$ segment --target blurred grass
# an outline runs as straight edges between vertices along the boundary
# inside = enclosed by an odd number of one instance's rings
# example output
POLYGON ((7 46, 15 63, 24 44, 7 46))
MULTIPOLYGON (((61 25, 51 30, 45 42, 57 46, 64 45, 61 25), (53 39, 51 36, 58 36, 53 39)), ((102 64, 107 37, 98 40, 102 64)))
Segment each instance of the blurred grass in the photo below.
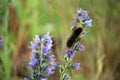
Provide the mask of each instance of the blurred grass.
POLYGON ((81 69, 78 71, 74 71, 72 72, 73 76, 73 80, 119 80, 120 78, 120 72, 119 68, 120 60, 120 36, 119 38, 120 31, 119 33, 120 27, 120 15, 117 13, 120 13, 120 1, 118 0, 95 0, 97 1, 91 0, 0 0, 0 33, 3 37, 3 46, 0 50, 0 57, 2 60, 3 64, 1 63, 0 62, 0 66, 4 68, 5 69, 0 68, 0 80, 3 80, 4 77, 6 78, 4 80, 20 80, 24 77, 28 75, 25 65, 26 65, 29 59, 29 55, 30 51, 29 46, 30 46, 30 42, 34 36, 34 35, 39 34, 43 34, 49 31, 53 36, 54 41, 56 42, 55 51, 52 52, 57 56, 57 61, 63 62, 62 61, 63 53, 66 48, 66 41, 69 36, 71 32, 70 29, 72 25, 73 19, 74 21, 73 16, 75 13, 77 9, 82 8, 86 10, 88 10, 90 16, 93 20, 93 24, 91 29, 86 29, 89 33, 81 40, 81 44, 84 44, 86 48, 84 52, 82 52, 76 56, 74 57, 76 57, 74 61, 80 62, 81 64, 81 69), (78 75, 73 75, 76 74, 78 75))

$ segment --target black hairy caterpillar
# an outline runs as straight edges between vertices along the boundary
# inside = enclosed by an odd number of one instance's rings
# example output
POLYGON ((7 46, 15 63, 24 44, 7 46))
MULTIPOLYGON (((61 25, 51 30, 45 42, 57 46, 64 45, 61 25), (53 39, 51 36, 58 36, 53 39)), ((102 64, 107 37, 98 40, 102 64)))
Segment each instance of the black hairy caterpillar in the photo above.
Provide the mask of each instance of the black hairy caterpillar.
POLYGON ((77 29, 73 30, 73 32, 70 37, 67 41, 66 47, 67 46, 68 48, 72 47, 72 46, 78 38, 81 33, 82 33, 83 29, 84 28, 78 27, 80 28, 75 28, 77 29))

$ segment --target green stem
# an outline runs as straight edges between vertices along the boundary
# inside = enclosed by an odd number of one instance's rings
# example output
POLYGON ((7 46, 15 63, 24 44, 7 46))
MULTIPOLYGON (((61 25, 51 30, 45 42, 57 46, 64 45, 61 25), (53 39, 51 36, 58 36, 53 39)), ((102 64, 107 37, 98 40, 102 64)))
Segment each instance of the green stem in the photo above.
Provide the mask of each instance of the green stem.
POLYGON ((60 80, 63 80, 64 79, 64 75, 66 71, 69 64, 70 64, 70 59, 65 65, 65 67, 60 76, 60 80))
MULTIPOLYGON (((43 60, 43 57, 41 49, 42 49, 43 44, 41 44, 40 49, 40 59, 43 60)), ((42 62, 40 60, 40 68, 42 66, 42 62)), ((44 42, 39 42, 42 43, 44 42)), ((40 73, 42 72, 41 70, 40 73)))
MULTIPOLYGON (((70 58, 65 64, 64 70, 61 72, 60 79, 58 80, 63 80, 64 79, 64 75, 66 71, 68 66, 69 66, 70 62, 70 58)), ((72 49, 74 50, 72 51, 75 51, 77 43, 75 43, 72 49)))

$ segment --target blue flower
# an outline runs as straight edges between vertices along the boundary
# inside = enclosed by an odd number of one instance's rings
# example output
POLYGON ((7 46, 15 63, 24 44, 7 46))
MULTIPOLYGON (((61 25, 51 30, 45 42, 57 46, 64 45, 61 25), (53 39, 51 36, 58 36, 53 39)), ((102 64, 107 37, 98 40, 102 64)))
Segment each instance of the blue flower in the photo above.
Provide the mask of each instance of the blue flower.
POLYGON ((45 39, 44 44, 46 46, 50 49, 52 46, 52 40, 50 39, 45 39))
POLYGON ((74 51, 70 49, 66 50, 65 52, 70 59, 72 59, 74 56, 74 51))
POLYGON ((41 79, 44 79, 45 77, 45 75, 43 74, 38 74, 34 72, 33 77, 39 79, 37 78, 41 79))
POLYGON ((88 20, 83 23, 83 27, 90 27, 92 24, 92 19, 91 19, 89 20, 88 20))
POLYGON ((76 13, 74 16, 74 19, 77 21, 79 21, 79 17, 76 13))
POLYGON ((54 69, 59 65, 55 62, 51 62, 51 66, 52 70, 56 70, 54 69))
POLYGON ((45 70, 48 76, 49 75, 50 75, 52 71, 52 70, 48 65, 45 70))
POLYGON ((73 28, 76 28, 77 27, 77 23, 75 22, 73 22, 73 28))
POLYGON ((81 15, 82 20, 84 21, 89 19, 88 12, 83 12, 81 15))
POLYGON ((69 80, 70 78, 70 76, 68 74, 64 74, 64 80, 69 80))
POLYGON ((49 36, 49 32, 48 31, 46 35, 44 35, 44 39, 51 39, 50 34, 49 36))
POLYGON ((46 46, 50 45, 51 47, 52 43, 52 40, 50 39, 46 39, 44 43, 45 47, 46 46))
POLYGON ((75 63, 71 65, 72 67, 73 68, 77 70, 79 69, 80 65, 80 63, 75 63))
POLYGON ((39 45, 40 42, 40 38, 37 34, 34 39, 34 41, 31 41, 31 45, 32 49, 36 49, 39 45))
POLYGON ((38 46, 38 44, 36 44, 31 41, 31 45, 32 49, 36 49, 38 46))
POLYGON ((2 40, 2 36, 0 36, 0 42, 2 40))
POLYGON ((53 55, 49 56, 45 56, 45 59, 48 61, 54 61, 55 56, 53 55))
POLYGON ((29 77, 25 77, 27 78, 24 78, 24 80, 31 80, 33 79, 29 77))
POLYGON ((47 78, 43 78, 42 80, 49 80, 47 78))
POLYGON ((79 44, 76 45, 76 50, 81 51, 83 51, 85 48, 83 45, 79 44))
POLYGON ((73 22, 72 27, 73 30, 82 25, 84 27, 88 27, 92 26, 92 19, 90 19, 90 18, 87 11, 83 10, 81 8, 77 10, 77 14, 74 15, 74 17, 75 21, 73 22), (79 26, 79 24, 80 24, 80 25, 79 26))
POLYGON ((41 34, 39 37, 40 41, 43 37, 41 34))
POLYGON ((52 41, 50 36, 49 33, 49 31, 45 36, 44 34, 43 40, 44 38, 44 43, 43 41, 44 46, 45 46, 49 49, 51 49, 52 45, 52 41))
POLYGON ((39 53, 37 52, 34 51, 36 50, 32 50, 31 54, 33 54, 30 56, 37 58, 39 58, 39 53))
POLYGON ((0 40, 0 49, 3 45, 1 41, 0 40))
POLYGON ((46 77, 42 74, 38 74, 38 76, 37 74, 38 78, 46 79, 44 78, 46 77))
POLYGON ((36 35, 34 39, 34 43, 36 44, 40 43, 40 39, 38 35, 36 35))
POLYGON ((2 40, 2 36, 0 36, 0 49, 3 45, 2 40))
POLYGON ((33 70, 35 66, 36 66, 38 62, 36 61, 38 60, 32 57, 30 59, 29 65, 28 63, 29 68, 33 70))
MULTIPOLYGON (((52 65, 51 66, 51 62, 53 62, 55 57, 54 55, 48 55, 50 52, 50 50, 52 46, 52 41, 50 36, 49 35, 49 31, 47 34, 43 36, 41 34, 40 36, 36 35, 34 39, 32 40, 34 41, 31 41, 32 52, 31 53, 30 62, 28 63, 28 67, 32 70, 33 78, 33 80, 36 79, 34 80, 38 79, 43 80, 47 80, 46 77, 50 75, 53 69, 53 65, 54 67, 55 65, 56 64, 52 65)), ((25 79, 27 79, 26 77, 25 79)), ((55 67, 54 68, 55 70, 55 67)))
POLYGON ((84 12, 83 11, 81 8, 78 10, 77 9, 77 14, 80 15, 84 12))
POLYGON ((45 55, 47 55, 50 51, 51 50, 47 47, 46 46, 42 46, 41 52, 45 55))

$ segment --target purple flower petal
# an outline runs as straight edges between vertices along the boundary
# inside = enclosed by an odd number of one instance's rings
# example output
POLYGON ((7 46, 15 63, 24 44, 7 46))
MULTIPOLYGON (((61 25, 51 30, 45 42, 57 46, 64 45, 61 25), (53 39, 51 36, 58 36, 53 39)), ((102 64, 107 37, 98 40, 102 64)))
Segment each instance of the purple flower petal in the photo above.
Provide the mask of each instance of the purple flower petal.
POLYGON ((45 59, 49 61, 54 61, 55 56, 53 55, 49 56, 45 56, 45 59))
POLYGON ((55 70, 55 68, 59 65, 55 62, 51 62, 52 69, 55 70))
POLYGON ((83 51, 85 48, 83 45, 79 44, 78 45, 77 43, 76 48, 78 51, 83 51))
POLYGON ((44 74, 40 74, 34 73, 33 76, 35 78, 45 79, 45 75, 44 74))
POLYGON ((77 9, 77 14, 80 15, 84 12, 83 11, 81 8, 78 10, 77 9))
POLYGON ((83 21, 84 21, 89 19, 88 12, 83 12, 85 13, 82 13, 81 17, 83 21))
POLYGON ((46 71, 47 74, 50 75, 52 71, 52 69, 48 66, 47 66, 45 71, 46 71))
POLYGON ((0 42, 2 40, 2 36, 0 36, 0 42))
POLYGON ((50 49, 52 46, 52 40, 50 39, 45 39, 44 45, 48 47, 50 49))
POLYGON ((84 27, 90 27, 92 24, 92 19, 85 21, 83 24, 84 27))
POLYGON ((3 45, 3 44, 0 40, 0 49, 3 45))
POLYGON ((76 28, 77 27, 77 23, 75 22, 73 22, 73 28, 76 28))
POLYGON ((64 80, 69 80, 70 78, 70 76, 68 74, 64 74, 64 80))
POLYGON ((75 20, 79 21, 79 17, 76 13, 74 16, 74 17, 75 20))
POLYGON ((69 49, 64 52, 68 55, 69 58, 70 56, 71 60, 74 56, 74 51, 69 49))
POLYGON ((80 66, 80 63, 75 63, 71 65, 74 69, 78 70, 80 66))
POLYGON ((34 43, 36 44, 40 43, 40 39, 38 35, 36 35, 34 39, 34 43))
POLYGON ((36 44, 32 42, 31 41, 31 45, 32 49, 36 49, 38 46, 38 44, 36 44))
POLYGON ((48 31, 46 35, 44 35, 44 39, 51 39, 50 35, 49 37, 49 33, 48 31))
POLYGON ((31 80, 33 79, 29 77, 25 77, 27 78, 24 78, 24 80, 31 80))
POLYGON ((33 56, 32 58, 31 56, 30 61, 28 65, 30 69, 33 69, 37 64, 37 58, 36 60, 33 56))
POLYGON ((40 41, 43 37, 41 34, 39 37, 40 41))
POLYGON ((50 49, 48 47, 44 46, 42 46, 42 50, 41 48, 43 54, 46 55, 50 52, 50 49))

